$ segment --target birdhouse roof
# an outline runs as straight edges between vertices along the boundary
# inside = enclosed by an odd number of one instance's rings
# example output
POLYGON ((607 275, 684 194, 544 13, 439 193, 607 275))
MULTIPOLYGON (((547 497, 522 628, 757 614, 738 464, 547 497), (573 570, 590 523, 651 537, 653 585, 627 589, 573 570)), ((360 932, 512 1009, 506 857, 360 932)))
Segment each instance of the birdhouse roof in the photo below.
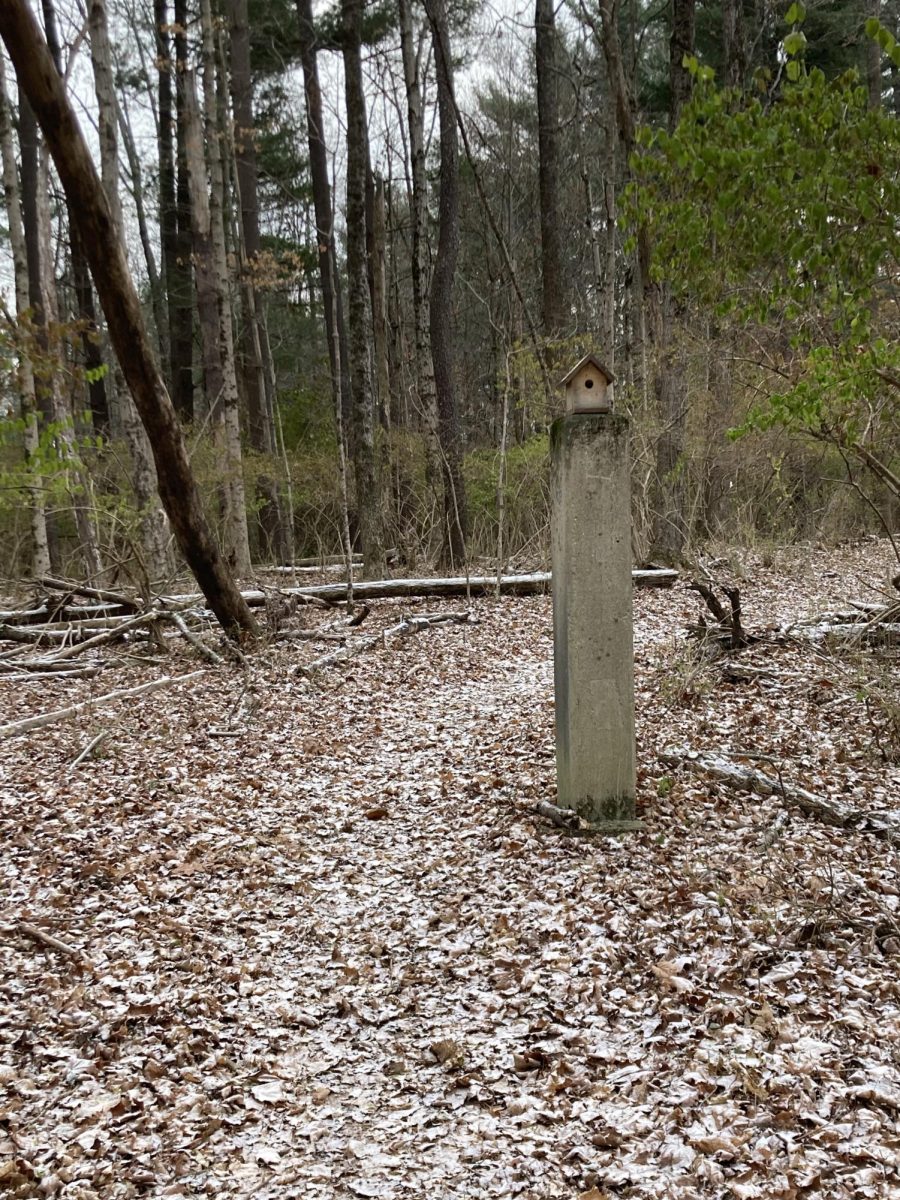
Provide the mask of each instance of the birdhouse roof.
POLYGON ((595 356, 589 353, 579 360, 561 380, 559 386, 562 387, 568 385, 586 366, 592 366, 602 374, 605 378, 607 383, 614 383, 614 376, 610 370, 595 356))

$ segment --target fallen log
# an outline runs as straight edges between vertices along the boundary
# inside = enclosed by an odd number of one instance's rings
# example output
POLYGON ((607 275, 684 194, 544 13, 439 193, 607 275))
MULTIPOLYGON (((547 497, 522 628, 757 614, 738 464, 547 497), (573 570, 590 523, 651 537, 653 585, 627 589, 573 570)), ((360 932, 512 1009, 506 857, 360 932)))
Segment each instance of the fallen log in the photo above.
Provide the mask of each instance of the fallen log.
MULTIPOLYGON (((441 596, 468 596, 495 595, 498 589, 498 576, 472 576, 466 577, 380 580, 353 582, 353 600, 441 596)), ((551 575, 548 571, 538 573, 502 576, 499 581, 500 594, 524 596, 549 593, 551 586, 551 575)), ((342 602, 348 599, 347 583, 343 582, 279 589, 278 595, 285 597, 295 597, 304 601, 342 602)), ((633 570, 632 578, 635 588, 671 588, 679 577, 678 572, 670 569, 633 570)), ((263 606, 272 595, 256 589, 241 592, 245 602, 251 607, 263 606)), ((202 599, 199 595, 167 596, 161 603, 199 603, 202 599)))
POLYGON ((52 661, 58 662, 79 654, 89 648, 110 642, 120 637, 125 633, 159 620, 163 614, 157 610, 151 610, 126 619, 117 626, 61 649, 52 654, 52 661))
POLYGON ((671 747, 658 752, 659 759, 666 764, 683 767, 691 772, 709 775, 739 790, 755 794, 780 798, 786 806, 793 806, 829 825, 840 828, 854 828, 865 822, 865 829, 893 845, 900 845, 900 827, 893 829, 888 821, 869 811, 845 806, 822 798, 802 788, 748 767, 715 756, 702 756, 698 752, 685 748, 671 747))
POLYGON ((82 584, 59 579, 48 575, 40 577, 38 581, 42 586, 74 595, 80 595, 88 598, 108 602, 126 608, 130 611, 137 611, 141 606, 141 602, 135 598, 122 593, 105 589, 95 588, 82 584))
POLYGON ((14 736, 70 719, 105 704, 151 692, 196 679, 204 675, 205 671, 197 671, 178 676, 165 676, 133 688, 121 689, 63 708, 40 714, 0 726, 0 739, 14 736))

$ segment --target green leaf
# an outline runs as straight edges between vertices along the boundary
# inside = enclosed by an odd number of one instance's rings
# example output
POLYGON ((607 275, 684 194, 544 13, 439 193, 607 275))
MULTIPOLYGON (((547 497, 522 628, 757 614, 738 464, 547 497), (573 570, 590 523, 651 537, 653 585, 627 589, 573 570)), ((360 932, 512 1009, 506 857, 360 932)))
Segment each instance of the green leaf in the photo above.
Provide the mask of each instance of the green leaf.
POLYGON ((796 30, 785 37, 783 44, 784 51, 788 56, 792 57, 802 53, 807 44, 807 40, 804 34, 800 30, 796 30))
POLYGON ((786 23, 792 25, 802 23, 806 15, 805 7, 802 3, 796 2, 791 4, 785 17, 786 23))
POLYGON ((796 83, 799 79, 801 74, 801 65, 796 59, 792 59, 786 63, 786 72, 789 80, 796 83))
POLYGON ((867 36, 874 39, 878 37, 879 32, 882 27, 879 20, 875 17, 871 17, 865 21, 865 31, 867 36))

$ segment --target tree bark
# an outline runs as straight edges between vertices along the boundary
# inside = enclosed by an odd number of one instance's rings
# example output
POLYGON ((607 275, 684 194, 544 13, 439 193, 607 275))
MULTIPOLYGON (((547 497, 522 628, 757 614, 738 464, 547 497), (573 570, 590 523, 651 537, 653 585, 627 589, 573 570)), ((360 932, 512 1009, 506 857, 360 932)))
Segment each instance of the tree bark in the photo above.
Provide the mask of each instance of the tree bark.
POLYGON ((670 43, 669 71, 671 100, 670 109, 670 128, 674 128, 684 107, 690 99, 692 87, 692 76, 683 65, 684 57, 693 55, 695 36, 695 8, 696 0, 672 0, 672 21, 670 43))
POLYGON ((398 0, 401 48, 407 104, 410 170, 411 265, 417 407, 419 423, 425 431, 430 450, 429 460, 434 459, 437 448, 437 409, 430 339, 428 298, 429 290, 427 184, 424 112, 422 86, 424 39, 415 44, 415 40, 411 0, 398 0))
MULTIPOLYGON (((33 464, 39 448, 39 434, 34 373, 31 357, 31 347, 20 337, 18 348, 18 376, 22 418, 24 425, 23 437, 26 478, 34 485, 27 487, 31 536, 31 570, 34 578, 50 572, 50 555, 41 476, 33 464)), ((21 207, 11 111, 6 78, 4 57, 0 54, 0 148, 6 209, 13 260, 17 317, 22 321, 29 308, 29 290, 27 257, 21 207)))
POLYGON ((6 0, 0 8, 0 32, 15 66, 20 86, 28 98, 43 129, 80 232, 107 319, 110 335, 153 447, 162 499, 180 546, 213 612, 231 637, 257 633, 256 624, 217 551, 205 519, 176 414, 153 358, 138 298, 106 199, 89 151, 39 29, 26 0, 6 0))
POLYGON ((175 323, 175 300, 174 289, 178 274, 177 258, 178 222, 175 188, 175 152, 173 142, 173 102, 171 42, 169 30, 169 0, 154 0, 154 20, 158 97, 158 131, 159 193, 158 206, 162 281, 166 302, 165 320, 159 331, 162 369, 174 401, 173 364, 170 336, 175 323))
POLYGON ((367 572, 382 575, 384 568, 383 513, 380 482, 375 444, 375 411, 371 356, 372 323, 367 258, 366 187, 368 159, 368 142, 365 101, 361 62, 362 0, 342 0, 341 4, 347 121, 347 199, 346 203, 350 386, 353 405, 353 427, 351 441, 361 547, 367 572))
MULTIPOLYGON (((865 51, 866 77, 869 107, 874 110, 880 109, 882 105, 883 80, 882 75, 882 53, 880 45, 874 38, 864 37, 865 51)), ((881 15, 881 0, 867 0, 867 17, 880 21, 881 15)))
MULTIPOLYGON (((127 388, 119 388, 121 407, 120 420, 132 462, 131 479, 139 514, 144 567, 151 581, 161 581, 170 574, 172 567, 169 545, 168 523, 159 503, 156 472, 148 439, 127 388)), ((98 114, 102 182, 113 223, 122 242, 122 217, 119 193, 119 170, 117 124, 117 100, 115 94, 105 0, 91 0, 89 10, 89 36, 98 114)))
POLYGON ((334 216, 328 170, 327 147, 324 138, 324 124, 317 61, 317 39, 313 20, 312 0, 297 0, 300 55, 303 70, 310 172, 316 225, 318 259, 325 329, 333 386, 337 385, 342 411, 342 425, 346 431, 352 423, 351 400, 346 331, 344 326, 343 303, 334 250, 334 216))
POLYGON ((747 54, 746 31, 744 20, 743 0, 722 0, 724 77, 726 86, 742 90, 747 68, 747 54))
POLYGON ((535 53, 537 92, 542 291, 543 332, 546 338, 559 338, 569 323, 566 307, 566 293, 559 197, 559 45, 555 22, 555 0, 535 0, 535 53))
MULTIPOLYGON (((204 141, 211 158, 209 112, 205 132, 201 122, 193 73, 189 71, 185 77, 185 141, 193 225, 193 256, 203 372, 203 388, 219 464, 217 474, 222 521, 222 535, 227 562, 239 574, 248 574, 251 569, 244 500, 237 406, 237 385, 232 346, 229 342, 230 316, 221 270, 224 248, 220 201, 221 178, 208 177, 204 157, 204 141), (223 241, 217 251, 216 240, 223 241)), ((213 96, 213 121, 215 116, 215 105, 213 96)))
MULTIPOLYGON (((175 94, 176 108, 175 139, 175 232, 174 255, 168 262, 166 284, 169 303, 169 326, 171 359, 170 382, 173 403, 182 420, 191 421, 194 417, 193 350, 193 302, 191 260, 192 233, 190 195, 185 148, 185 74, 188 68, 187 23, 187 0, 174 0, 175 94)), ((171 217, 167 217, 166 234, 171 237, 171 217)))
MULTIPOLYGON (((264 302, 256 287, 260 241, 257 156, 247 0, 228 0, 230 39, 230 84, 233 113, 233 137, 235 172, 240 212, 240 250, 242 311, 237 362, 247 408, 249 440, 252 450, 270 459, 274 458, 276 447, 274 416, 266 378, 271 368, 269 346, 261 310, 264 302)), ((268 557, 287 562, 292 551, 278 486, 267 468, 258 475, 259 527, 268 557)))
POLYGON ((462 468, 461 430, 455 391, 454 364, 453 286, 459 247, 459 213, 457 119, 447 15, 444 0, 426 0, 425 6, 431 28, 436 68, 440 133, 440 172, 438 244, 432 279, 430 303, 430 333, 436 390, 444 480, 444 520, 441 560, 450 567, 462 565, 466 557, 467 507, 462 468))

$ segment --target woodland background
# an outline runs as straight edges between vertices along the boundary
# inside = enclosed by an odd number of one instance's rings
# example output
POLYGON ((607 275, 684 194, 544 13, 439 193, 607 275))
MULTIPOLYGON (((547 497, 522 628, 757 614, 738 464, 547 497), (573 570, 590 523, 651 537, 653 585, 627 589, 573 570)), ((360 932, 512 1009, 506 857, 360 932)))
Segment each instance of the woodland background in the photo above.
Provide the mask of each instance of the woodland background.
MULTIPOLYGON (((635 559, 674 562, 701 542, 831 537, 892 528, 897 510, 897 117, 900 101, 897 0, 820 0, 805 8, 760 0, 537 0, 534 12, 439 0, 341 4, 314 12, 308 0, 42 0, 39 9, 48 43, 93 141, 110 205, 123 230, 156 355, 225 559, 240 577, 257 563, 361 552, 369 575, 382 575, 388 547, 410 564, 543 558, 548 524, 548 426, 560 406, 554 382, 586 349, 596 352, 617 376, 617 403, 633 417, 635 559)), ((6 217, 2 246, 8 283, 0 328, 0 553, 10 576, 69 573, 108 584, 122 578, 146 591, 177 569, 148 445, 107 338, 79 239, 31 110, 5 64, 0 102, 6 217)))

